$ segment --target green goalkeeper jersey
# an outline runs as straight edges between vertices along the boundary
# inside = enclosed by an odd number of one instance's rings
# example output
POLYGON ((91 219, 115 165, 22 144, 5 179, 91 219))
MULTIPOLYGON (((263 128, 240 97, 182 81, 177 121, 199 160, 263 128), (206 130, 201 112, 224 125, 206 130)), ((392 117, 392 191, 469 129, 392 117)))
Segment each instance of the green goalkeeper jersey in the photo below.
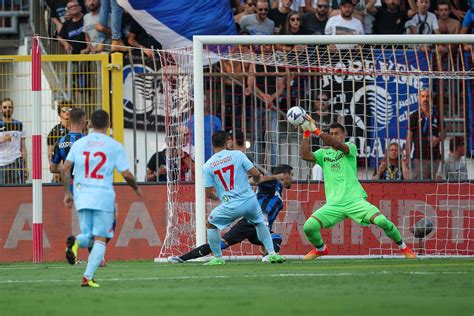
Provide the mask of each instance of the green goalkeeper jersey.
POLYGON ((317 164, 321 166, 323 171, 326 200, 326 204, 346 204, 351 201, 368 197, 365 191, 362 187, 357 178, 357 169, 356 154, 357 150, 356 145, 348 142, 345 144, 348 145, 350 150, 348 154, 343 153, 342 151, 331 148, 322 148, 313 153, 317 164))

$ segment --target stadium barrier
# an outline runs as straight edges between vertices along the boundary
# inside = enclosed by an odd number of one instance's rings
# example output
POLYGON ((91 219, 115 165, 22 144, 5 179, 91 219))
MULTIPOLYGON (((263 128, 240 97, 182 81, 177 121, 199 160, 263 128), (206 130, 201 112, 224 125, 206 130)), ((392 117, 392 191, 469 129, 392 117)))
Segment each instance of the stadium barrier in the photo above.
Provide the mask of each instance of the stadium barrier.
MULTIPOLYGON (((432 255, 440 253, 446 255, 474 255, 474 207, 469 202, 469 193, 474 188, 474 184, 466 183, 441 185, 434 183, 397 183, 393 182, 373 183, 366 182, 364 186, 369 195, 368 200, 378 206, 385 215, 393 220, 400 229, 406 243, 418 250, 419 243, 411 231, 415 222, 423 218, 429 219, 434 225, 434 230, 422 241, 423 254, 432 255)), ((130 188, 120 185, 115 187, 117 195, 117 226, 114 239, 108 244, 107 256, 108 260, 122 260, 151 259, 159 254, 166 232, 167 197, 165 185, 153 185, 143 186, 144 198, 138 200, 130 188)), ((2 212, 0 224, 0 262, 32 261, 32 222, 31 187, 5 187, 0 192, 0 199, 2 203, 2 212)), ((44 238, 44 261, 64 261, 65 238, 70 234, 79 232, 76 210, 65 208, 62 201, 63 191, 61 187, 48 186, 43 189, 44 193, 43 218, 44 238)), ((323 230, 323 236, 331 250, 331 255, 387 255, 392 253, 393 244, 375 227, 363 228, 350 221, 344 221, 331 230, 323 230)), ((324 202, 324 189, 310 196, 308 201, 298 202, 290 191, 287 197, 286 206, 275 223, 274 231, 283 235, 283 243, 281 253, 285 255, 304 255, 311 247, 303 232, 303 225, 306 218, 324 202)), ((258 255, 258 248, 247 243, 243 243, 223 252, 226 256, 238 251, 245 255, 258 255)), ((183 202, 189 208, 193 207, 194 196, 190 193, 183 202)), ((87 250, 79 253, 79 260, 87 259, 87 250)), ((309 184, 304 190, 314 190, 317 184, 309 184)), ((191 227, 182 227, 184 231, 191 227)))
MULTIPOLYGON (((123 143, 123 113, 122 109, 123 91, 123 79, 122 58, 121 54, 105 55, 101 54, 91 55, 67 55, 42 55, 42 113, 41 122, 42 148, 48 148, 47 138, 52 128, 60 122, 57 110, 58 104, 63 101, 69 101, 72 106, 84 108, 88 117, 96 109, 103 109, 111 113, 111 104, 117 107, 112 118, 112 132, 115 139, 123 143)), ((15 106, 13 118, 22 122, 26 140, 27 156, 27 171, 30 175, 27 181, 31 178, 31 159, 32 148, 31 143, 33 94, 31 90, 31 56, 5 56, 0 57, 0 99, 11 98, 15 106)), ((43 182, 51 182, 52 176, 49 170, 49 152, 45 149, 42 154, 42 164, 43 182)), ((58 135, 52 135, 53 144, 62 136, 58 135)), ((121 178, 116 178, 119 182, 121 178)))

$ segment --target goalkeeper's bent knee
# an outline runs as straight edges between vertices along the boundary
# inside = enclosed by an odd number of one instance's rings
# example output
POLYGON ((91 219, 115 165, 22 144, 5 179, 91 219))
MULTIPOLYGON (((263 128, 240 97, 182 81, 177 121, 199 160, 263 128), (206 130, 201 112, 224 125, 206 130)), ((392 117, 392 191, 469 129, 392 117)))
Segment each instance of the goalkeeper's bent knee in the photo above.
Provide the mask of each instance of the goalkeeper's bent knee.
POLYGON ((321 228, 319 221, 312 217, 311 217, 309 218, 308 218, 303 227, 304 232, 306 235, 306 236, 310 235, 315 232, 319 232, 319 231, 321 228))

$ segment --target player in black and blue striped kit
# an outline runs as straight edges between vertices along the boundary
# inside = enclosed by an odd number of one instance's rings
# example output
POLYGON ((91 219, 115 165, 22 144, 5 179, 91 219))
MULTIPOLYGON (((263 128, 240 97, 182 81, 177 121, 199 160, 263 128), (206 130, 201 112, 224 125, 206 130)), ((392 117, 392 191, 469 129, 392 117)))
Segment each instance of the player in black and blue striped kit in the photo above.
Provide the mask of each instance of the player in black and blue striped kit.
POLYGON ((62 137, 58 140, 54 146, 52 158, 50 164, 50 173, 60 174, 60 164, 65 161, 68 153, 74 142, 84 136, 82 133, 85 125, 85 113, 83 109, 77 108, 73 108, 70 113, 69 117, 70 127, 70 132, 66 135, 62 137))

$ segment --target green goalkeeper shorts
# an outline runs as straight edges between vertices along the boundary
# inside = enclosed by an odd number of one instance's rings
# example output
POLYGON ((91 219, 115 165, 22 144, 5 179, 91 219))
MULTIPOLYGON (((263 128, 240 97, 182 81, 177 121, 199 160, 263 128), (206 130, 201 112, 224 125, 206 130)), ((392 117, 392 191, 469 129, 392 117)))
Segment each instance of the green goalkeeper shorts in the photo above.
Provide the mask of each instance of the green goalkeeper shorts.
POLYGON ((370 218, 374 215, 379 212, 379 209, 364 199, 359 200, 351 201, 346 204, 337 204, 333 205, 329 204, 326 204, 312 214, 311 217, 315 217, 323 224, 323 228, 330 228, 338 223, 342 221, 346 218, 349 218, 359 223, 360 225, 367 226, 370 224, 370 218))

